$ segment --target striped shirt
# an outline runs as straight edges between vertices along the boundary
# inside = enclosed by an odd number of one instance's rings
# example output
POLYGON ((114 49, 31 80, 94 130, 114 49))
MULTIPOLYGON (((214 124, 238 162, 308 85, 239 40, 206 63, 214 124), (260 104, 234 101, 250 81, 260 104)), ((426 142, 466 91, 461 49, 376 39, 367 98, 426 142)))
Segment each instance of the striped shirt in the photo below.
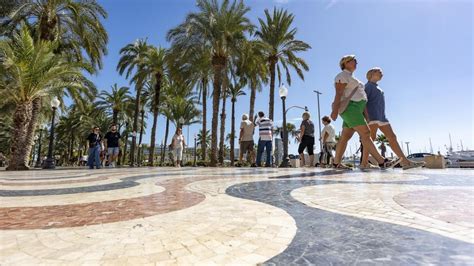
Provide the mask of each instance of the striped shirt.
POLYGON ((260 140, 265 141, 272 141, 272 133, 273 123, 271 119, 263 117, 265 118, 258 119, 256 122, 256 123, 259 127, 259 134, 260 140))

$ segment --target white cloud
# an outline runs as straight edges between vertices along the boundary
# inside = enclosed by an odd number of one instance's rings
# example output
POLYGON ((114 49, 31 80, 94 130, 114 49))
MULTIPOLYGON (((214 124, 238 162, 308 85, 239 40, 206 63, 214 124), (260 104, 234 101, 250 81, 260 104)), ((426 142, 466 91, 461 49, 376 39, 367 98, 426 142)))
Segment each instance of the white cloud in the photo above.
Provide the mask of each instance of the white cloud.
POLYGON ((329 0, 325 8, 327 9, 325 10, 329 9, 335 5, 338 1, 339 0, 329 0))
POLYGON ((273 1, 277 4, 286 4, 290 2, 292 0, 275 0, 273 1))

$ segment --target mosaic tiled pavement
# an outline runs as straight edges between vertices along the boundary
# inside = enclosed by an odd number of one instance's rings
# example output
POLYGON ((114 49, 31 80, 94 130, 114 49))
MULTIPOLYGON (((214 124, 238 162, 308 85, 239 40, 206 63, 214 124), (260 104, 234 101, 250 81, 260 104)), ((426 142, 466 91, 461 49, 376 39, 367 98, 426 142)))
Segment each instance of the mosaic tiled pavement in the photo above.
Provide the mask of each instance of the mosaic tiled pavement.
POLYGON ((145 168, 125 169, 32 171, 28 172, 0 172, 0 265, 280 265, 474 265, 474 170, 397 170, 366 172, 346 172, 317 169, 260 169, 248 168, 226 169, 202 168, 145 168))

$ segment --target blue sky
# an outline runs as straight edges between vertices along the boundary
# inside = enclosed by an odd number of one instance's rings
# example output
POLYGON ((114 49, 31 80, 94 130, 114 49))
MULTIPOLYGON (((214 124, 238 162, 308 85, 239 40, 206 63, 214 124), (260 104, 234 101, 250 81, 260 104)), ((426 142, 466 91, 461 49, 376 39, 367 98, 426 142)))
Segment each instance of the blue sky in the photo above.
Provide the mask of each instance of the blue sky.
MULTIPOLYGON (((452 136, 454 149, 458 148, 461 139, 465 148, 474 149, 473 106, 473 3, 467 0, 463 1, 388 1, 295 0, 247 0, 246 4, 251 7, 248 17, 255 23, 264 13, 264 9, 271 9, 275 6, 287 8, 295 16, 294 26, 298 28, 297 38, 311 44, 312 50, 301 54, 310 66, 310 70, 305 74, 305 81, 299 80, 293 72, 293 83, 289 90, 287 105, 308 106, 316 121, 317 114, 316 96, 312 90, 321 90, 321 114, 330 114, 330 105, 334 96, 333 78, 340 71, 338 64, 340 57, 346 54, 357 54, 359 65, 355 75, 365 83, 365 73, 370 67, 379 66, 384 70, 384 78, 379 84, 385 92, 388 117, 401 142, 410 141, 410 152, 430 151, 429 140, 431 136, 434 151, 445 151, 444 145, 449 143, 448 133, 452 136)), ((128 81, 119 75, 115 70, 119 57, 119 49, 138 38, 147 38, 151 44, 169 47, 165 37, 168 30, 182 22, 186 14, 196 9, 194 0, 99 0, 110 16, 104 23, 109 33, 109 54, 104 60, 104 68, 92 79, 100 89, 110 90, 111 84, 128 85, 128 81)), ((268 86, 257 96, 256 109, 268 112, 268 86)), ((237 118, 244 112, 248 112, 249 100, 248 95, 238 99, 236 110, 237 118)), ((163 140, 165 120, 160 116, 157 137, 158 144, 163 140)), ((289 111, 288 119, 299 126, 300 110, 289 111)), ((275 123, 281 123, 281 101, 276 99, 275 123)), ((199 129, 201 125, 192 125, 190 129, 190 142, 199 129)), ((358 143, 358 137, 354 137, 347 150, 354 152, 358 143)), ((337 130, 341 129, 342 123, 340 117, 334 124, 337 130)), ((229 108, 227 132, 230 132, 230 103, 229 108)), ((296 152, 296 144, 291 144, 290 153, 296 152)), ((146 134, 144 143, 149 143, 150 135, 146 134)), ((150 116, 149 123, 148 134, 152 123, 150 116)))

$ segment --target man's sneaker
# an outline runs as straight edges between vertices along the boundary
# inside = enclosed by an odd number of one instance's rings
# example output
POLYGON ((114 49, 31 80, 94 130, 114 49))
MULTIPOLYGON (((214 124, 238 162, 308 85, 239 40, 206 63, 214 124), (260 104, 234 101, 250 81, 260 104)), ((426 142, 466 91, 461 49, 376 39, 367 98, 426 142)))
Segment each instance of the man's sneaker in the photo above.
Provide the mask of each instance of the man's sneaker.
POLYGON ((414 168, 422 167, 426 164, 423 162, 419 162, 409 161, 409 164, 402 166, 402 169, 405 170, 406 170, 414 168))

